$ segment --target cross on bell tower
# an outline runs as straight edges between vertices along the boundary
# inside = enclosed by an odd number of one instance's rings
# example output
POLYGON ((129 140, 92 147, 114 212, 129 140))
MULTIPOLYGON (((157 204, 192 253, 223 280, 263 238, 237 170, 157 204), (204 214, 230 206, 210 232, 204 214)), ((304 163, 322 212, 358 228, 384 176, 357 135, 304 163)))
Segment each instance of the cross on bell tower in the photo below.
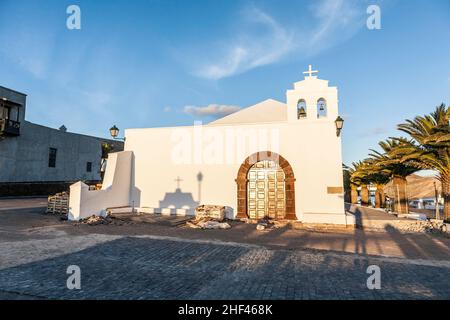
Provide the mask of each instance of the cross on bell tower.
POLYGON ((314 74, 319 72, 316 70, 312 70, 312 65, 309 65, 308 70, 308 71, 303 72, 303 74, 308 75, 310 77, 314 74))

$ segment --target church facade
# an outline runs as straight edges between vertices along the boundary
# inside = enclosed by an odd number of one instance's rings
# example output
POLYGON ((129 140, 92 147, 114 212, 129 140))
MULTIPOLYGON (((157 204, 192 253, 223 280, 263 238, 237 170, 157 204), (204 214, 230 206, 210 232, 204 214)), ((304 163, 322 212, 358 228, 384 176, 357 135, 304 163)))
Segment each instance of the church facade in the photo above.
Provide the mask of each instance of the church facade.
POLYGON ((87 186, 80 182, 71 186, 69 219, 77 220, 94 214, 99 215, 105 214, 107 208, 128 207, 141 212, 184 215, 193 214, 196 206, 206 204, 226 206, 228 218, 262 218, 298 220, 307 223, 354 224, 353 217, 345 214, 342 169, 341 140, 338 122, 338 90, 316 76, 310 68, 303 80, 295 83, 292 89, 286 91, 286 103, 270 99, 241 110, 205 125, 196 122, 193 126, 138 129, 128 129, 125 133, 125 151, 110 154, 102 190, 89 191, 87 186))

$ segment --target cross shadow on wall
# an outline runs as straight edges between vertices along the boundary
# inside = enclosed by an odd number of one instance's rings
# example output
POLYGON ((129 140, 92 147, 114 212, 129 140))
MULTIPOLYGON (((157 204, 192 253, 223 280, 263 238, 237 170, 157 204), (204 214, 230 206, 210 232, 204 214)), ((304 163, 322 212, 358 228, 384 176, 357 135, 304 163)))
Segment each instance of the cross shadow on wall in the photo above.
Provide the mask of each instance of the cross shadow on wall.
MULTIPOLYGON (((192 214, 195 212, 195 208, 199 206, 200 201, 195 201, 192 193, 188 192, 183 192, 181 188, 180 183, 184 180, 179 177, 175 180, 177 183, 177 187, 174 192, 166 192, 164 196, 163 200, 159 201, 159 207, 162 208, 187 209, 187 213, 192 214)), ((200 193, 201 187, 200 189, 201 179, 197 178, 199 185, 199 192, 198 199, 200 199, 200 193)))

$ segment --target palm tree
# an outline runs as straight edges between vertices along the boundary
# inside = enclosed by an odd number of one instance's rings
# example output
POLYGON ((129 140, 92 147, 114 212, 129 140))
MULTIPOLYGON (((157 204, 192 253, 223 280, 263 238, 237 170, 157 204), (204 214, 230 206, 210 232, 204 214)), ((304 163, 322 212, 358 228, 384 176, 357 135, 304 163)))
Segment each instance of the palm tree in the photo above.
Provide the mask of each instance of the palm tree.
POLYGON ((355 174, 358 168, 359 164, 359 162, 353 162, 351 166, 349 167, 345 165, 344 164, 344 169, 347 173, 348 171, 350 186, 350 201, 352 204, 356 204, 358 199, 358 194, 357 189, 360 185, 360 180, 355 174))
POLYGON ((349 171, 350 168, 344 164, 342 164, 343 172, 343 176, 344 196, 344 201, 348 203, 351 203, 351 183, 350 178, 351 175, 349 171))
POLYGON ((446 221, 450 220, 450 127, 449 123, 450 115, 450 108, 445 106, 445 104, 441 104, 436 110, 429 115, 415 117, 414 120, 406 120, 406 123, 398 125, 398 129, 410 135, 413 140, 398 151, 405 156, 403 157, 421 169, 431 169, 437 171, 439 179, 442 185, 442 190, 444 201, 444 216, 446 221))
POLYGON ((368 159, 366 163, 365 169, 367 177, 376 188, 375 195, 375 208, 379 208, 384 207, 384 186, 389 182, 390 178, 390 171, 379 167, 376 162, 372 159, 368 159))
POLYGON ((360 194, 361 198, 361 205, 369 205, 369 191, 368 186, 371 182, 368 174, 367 167, 368 165, 367 160, 352 163, 351 179, 352 185, 353 183, 354 196, 356 199, 357 190, 357 186, 361 188, 360 194))
POLYGON ((394 210, 400 214, 404 214, 408 213, 408 204, 406 188, 407 186, 407 182, 406 177, 420 169, 416 166, 412 164, 411 159, 405 157, 405 154, 399 153, 399 150, 403 150, 402 148, 413 143, 403 138, 390 138, 386 140, 378 143, 383 152, 379 152, 375 150, 371 149, 371 163, 381 172, 388 175, 392 179, 396 201, 394 210))

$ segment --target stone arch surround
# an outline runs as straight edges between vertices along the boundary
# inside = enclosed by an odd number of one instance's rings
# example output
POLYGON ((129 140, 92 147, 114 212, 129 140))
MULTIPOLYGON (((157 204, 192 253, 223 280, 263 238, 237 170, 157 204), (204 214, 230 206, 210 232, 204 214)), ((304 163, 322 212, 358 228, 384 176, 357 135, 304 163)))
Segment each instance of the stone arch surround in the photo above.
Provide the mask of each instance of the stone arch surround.
POLYGON ((295 205, 295 178, 293 170, 288 161, 279 154, 269 151, 261 151, 253 154, 246 158, 239 168, 236 180, 237 186, 237 218, 247 218, 247 181, 248 183, 247 173, 254 164, 260 161, 267 160, 271 160, 277 162, 284 172, 285 176, 286 207, 286 214, 285 218, 291 220, 296 220, 295 205))

